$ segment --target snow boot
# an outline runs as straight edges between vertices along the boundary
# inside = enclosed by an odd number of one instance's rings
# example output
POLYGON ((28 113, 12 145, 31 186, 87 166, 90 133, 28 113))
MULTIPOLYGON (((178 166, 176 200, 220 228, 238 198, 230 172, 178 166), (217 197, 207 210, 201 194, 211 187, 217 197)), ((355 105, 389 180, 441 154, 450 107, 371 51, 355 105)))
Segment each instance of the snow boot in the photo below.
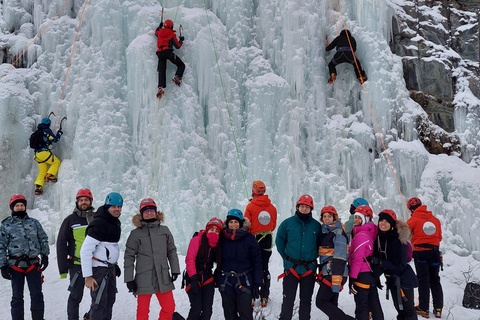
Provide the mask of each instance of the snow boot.
POLYGON ((442 309, 440 308, 435 308, 433 312, 434 316, 437 318, 441 318, 442 309))
POLYGON ((328 78, 328 83, 330 84, 334 82, 336 79, 336 75, 335 73, 331 73, 330 76, 329 80, 328 78))
POLYGON ((36 189, 35 187, 35 195, 42 195, 43 193, 42 186, 40 185, 35 185, 36 189))
POLYGON ((182 82, 182 78, 177 75, 176 74, 172 80, 177 86, 180 86, 182 82))
POLYGON ((362 72, 362 74, 358 79, 360 83, 361 84, 363 84, 366 80, 367 82, 367 77, 365 73, 366 72, 362 72))
POLYGON ((163 87, 159 87, 158 89, 157 96, 156 94, 157 98, 161 99, 164 94, 164 89, 163 87))
POLYGON ((58 181, 56 177, 55 176, 51 174, 47 174, 45 177, 45 181, 48 182, 56 183, 58 181))
POLYGON ((268 298, 264 298, 266 297, 262 298, 261 299, 261 307, 266 307, 268 303, 268 298))
POLYGON ((419 306, 415 306, 415 310, 417 314, 425 318, 429 318, 429 311, 425 311, 420 309, 419 306))

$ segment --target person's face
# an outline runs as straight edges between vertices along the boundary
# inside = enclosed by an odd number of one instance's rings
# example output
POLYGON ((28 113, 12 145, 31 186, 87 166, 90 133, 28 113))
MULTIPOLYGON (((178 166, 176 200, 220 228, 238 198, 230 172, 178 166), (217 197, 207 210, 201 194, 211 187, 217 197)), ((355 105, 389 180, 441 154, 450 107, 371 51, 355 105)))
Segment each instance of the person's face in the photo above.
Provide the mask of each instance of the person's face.
POLYGON ((385 232, 391 229, 391 224, 385 219, 383 219, 378 222, 378 226, 381 231, 385 232))
POLYGON ((239 229, 240 227, 240 222, 238 220, 234 219, 233 219, 229 221, 228 225, 229 229, 239 229))
POLYGON ((122 207, 120 206, 116 206, 114 205, 112 206, 107 210, 113 217, 118 218, 121 214, 122 207))
POLYGON ((301 205, 298 205, 298 211, 303 214, 309 214, 311 211, 311 207, 307 205, 303 204, 299 204, 301 205))
POLYGON ((324 224, 328 224, 332 223, 334 219, 333 214, 329 212, 324 212, 326 213, 323 213, 322 217, 322 221, 324 224))
POLYGON ((207 233, 215 233, 219 234, 220 232, 219 228, 216 226, 214 226, 210 228, 207 233))
POLYGON ((15 212, 21 212, 26 210, 26 208, 24 204, 20 202, 19 202, 15 204, 13 210, 15 212))
POLYGON ((361 217, 356 215, 354 218, 354 225, 357 226, 361 226, 363 221, 361 217))
POLYGON ((143 218, 144 220, 148 220, 156 218, 156 214, 157 214, 155 209, 148 209, 143 212, 143 218))
POLYGON ((91 207, 91 202, 90 198, 86 197, 79 197, 77 200, 77 204, 79 209, 83 211, 84 211, 91 207))

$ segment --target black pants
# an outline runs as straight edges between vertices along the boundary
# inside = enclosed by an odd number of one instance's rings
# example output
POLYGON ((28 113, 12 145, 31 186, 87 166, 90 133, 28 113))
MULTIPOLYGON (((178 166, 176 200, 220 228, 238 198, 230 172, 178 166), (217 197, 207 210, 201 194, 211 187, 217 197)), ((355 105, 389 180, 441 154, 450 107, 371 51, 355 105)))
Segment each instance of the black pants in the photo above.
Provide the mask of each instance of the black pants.
POLYGON ((158 87, 166 88, 166 63, 168 59, 170 61, 177 66, 176 75, 182 78, 185 69, 185 65, 181 59, 176 55, 174 54, 172 49, 168 49, 166 50, 160 51, 156 53, 158 58, 158 68, 157 66, 158 74, 158 87))
POLYGON ((429 306, 430 290, 432 294, 433 304, 435 309, 443 309, 443 290, 440 281, 439 270, 440 272, 440 253, 430 250, 431 251, 414 252, 414 260, 417 276, 419 283, 418 289, 419 301, 419 308, 426 311, 429 310, 429 306))
MULTIPOLYGON (((260 290, 260 298, 269 298, 271 278, 269 270, 269 261, 272 254, 271 247, 272 249, 272 234, 268 234, 259 241, 259 245, 261 249, 262 268, 263 274, 263 283, 260 290)), ((261 235, 257 235, 256 238, 259 239, 263 236, 261 235)))
POLYGON ((355 56, 357 64, 358 64, 358 70, 353 56, 353 55, 351 51, 337 51, 328 66, 330 75, 332 73, 336 74, 336 65, 343 63, 347 63, 352 64, 353 67, 357 78, 361 77, 360 76, 359 69, 361 73, 361 75, 365 76, 365 72, 363 70, 359 59, 355 56))
POLYGON ((369 320, 369 312, 373 312, 372 313, 373 320, 384 320, 384 317, 379 298, 377 289, 375 285, 375 280, 376 280, 371 272, 362 272, 358 274, 357 281, 364 286, 370 286, 367 288, 363 288, 359 286, 354 286, 357 292, 354 296, 356 306, 355 313, 355 318, 358 320, 369 320))
POLYGON ((83 278, 80 265, 72 265, 69 269, 70 286, 69 287, 70 294, 68 298, 67 307, 67 312, 68 320, 79 320, 79 305, 82 300, 84 292, 85 284, 84 278, 83 278))
POLYGON ((188 292, 188 296, 190 301, 190 309, 187 320, 207 320, 211 319, 212 314, 212 310, 214 295, 214 283, 212 282, 208 284, 201 287, 199 292, 194 294, 188 292))
POLYGON ((116 279, 114 273, 113 267, 93 267, 93 277, 97 282, 99 288, 91 292, 92 304, 90 310, 90 320, 112 320, 112 309, 115 302, 117 289, 116 288, 116 279), (102 286, 102 282, 104 283, 102 286))
POLYGON ((315 283, 315 279, 313 273, 305 277, 298 279, 291 273, 283 278, 283 299, 280 317, 279 320, 288 320, 292 319, 293 309, 298 285, 300 285, 300 298, 299 315, 299 319, 304 320, 309 320, 310 318, 312 297, 315 283))
POLYGON ((399 298, 398 290, 394 287, 390 292, 391 292, 392 297, 395 308, 398 311, 397 320, 418 320, 416 312, 414 308, 414 288, 410 289, 402 288, 403 292, 405 296, 405 299, 402 299, 401 293, 399 298), (403 310, 400 310, 399 305, 399 299, 402 300, 403 310))
MULTIPOLYGON (((42 291, 42 274, 38 267, 37 267, 26 273, 16 271, 12 269, 12 279, 11 281, 12 289, 11 312, 12 320, 24 320, 24 290, 25 278, 27 283, 30 294, 31 304, 31 314, 33 320, 44 320, 44 299, 42 291)), ((28 268, 23 268, 21 269, 25 270, 28 268)))
POLYGON ((222 305, 224 313, 225 320, 253 320, 253 308, 251 304, 252 298, 251 294, 244 292, 239 292, 239 290, 228 290, 221 292, 222 301, 222 305))
POLYGON ((322 282, 317 293, 316 302, 316 306, 329 317, 329 320, 354 320, 356 319, 345 314, 342 310, 338 308, 338 301, 339 293, 333 293, 331 287, 326 284, 322 282))

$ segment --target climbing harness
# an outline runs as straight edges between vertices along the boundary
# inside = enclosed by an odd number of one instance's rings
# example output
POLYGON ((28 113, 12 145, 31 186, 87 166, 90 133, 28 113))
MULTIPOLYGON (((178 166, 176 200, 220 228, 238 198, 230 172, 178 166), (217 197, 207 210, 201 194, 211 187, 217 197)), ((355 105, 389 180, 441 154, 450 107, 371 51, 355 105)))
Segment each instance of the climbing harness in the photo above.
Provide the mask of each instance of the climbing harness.
POLYGON ((298 260, 300 261, 295 260, 288 256, 286 256, 286 260, 294 263, 294 265, 288 270, 281 274, 277 277, 277 281, 289 275, 290 274, 292 274, 299 280, 313 273, 313 274, 316 279, 317 275, 307 266, 312 263, 315 267, 315 270, 317 266, 315 261, 310 261, 298 260), (304 265, 307 270, 306 272, 301 275, 298 274, 295 269, 300 265, 304 265))

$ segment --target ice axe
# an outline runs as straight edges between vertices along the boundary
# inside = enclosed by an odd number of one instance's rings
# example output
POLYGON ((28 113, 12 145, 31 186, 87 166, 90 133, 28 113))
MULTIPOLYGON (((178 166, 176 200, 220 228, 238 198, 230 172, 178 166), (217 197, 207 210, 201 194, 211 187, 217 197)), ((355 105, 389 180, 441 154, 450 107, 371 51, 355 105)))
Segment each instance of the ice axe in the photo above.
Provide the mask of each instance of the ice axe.
POLYGON ((55 117, 56 116, 54 112, 50 112, 47 118, 50 119, 50 116, 53 115, 55 117))
POLYGON ((182 35, 182 26, 180 23, 179 30, 179 34, 181 38, 182 35))
POLYGON ((163 23, 163 15, 164 9, 162 6, 161 15, 161 23, 163 23))
POLYGON ((62 118, 60 122, 59 129, 59 131, 62 131, 62 124, 64 120, 67 120, 67 117, 66 116, 62 118))
POLYGON ((327 34, 326 38, 326 42, 327 46, 329 45, 328 36, 327 34))

